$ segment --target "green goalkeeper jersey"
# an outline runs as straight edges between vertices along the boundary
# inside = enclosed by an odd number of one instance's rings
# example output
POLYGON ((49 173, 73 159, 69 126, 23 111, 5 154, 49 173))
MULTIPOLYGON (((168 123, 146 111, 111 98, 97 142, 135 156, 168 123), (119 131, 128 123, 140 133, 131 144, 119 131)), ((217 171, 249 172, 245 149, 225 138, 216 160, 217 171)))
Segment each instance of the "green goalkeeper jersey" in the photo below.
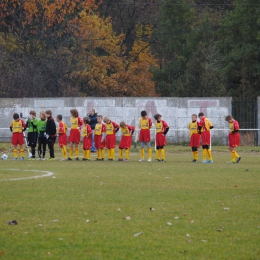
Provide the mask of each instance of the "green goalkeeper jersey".
POLYGON ((26 124, 28 129, 28 133, 34 132, 38 132, 37 127, 37 126, 39 119, 35 118, 33 119, 28 119, 27 123, 26 124))
POLYGON ((45 133, 46 129, 46 125, 47 121, 46 119, 44 120, 40 120, 42 119, 38 120, 37 125, 37 129, 39 134, 41 134, 45 133))

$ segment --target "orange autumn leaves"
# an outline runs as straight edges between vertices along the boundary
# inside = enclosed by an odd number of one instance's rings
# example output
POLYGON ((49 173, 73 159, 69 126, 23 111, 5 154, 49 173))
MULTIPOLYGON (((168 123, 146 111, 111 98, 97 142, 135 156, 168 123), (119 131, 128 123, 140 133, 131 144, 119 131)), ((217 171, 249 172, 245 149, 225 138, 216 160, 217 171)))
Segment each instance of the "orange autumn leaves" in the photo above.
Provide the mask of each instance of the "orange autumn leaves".
POLYGON ((50 48, 50 55, 55 52, 57 48, 67 57, 67 66, 71 65, 70 74, 67 75, 69 84, 63 83, 62 87, 77 90, 77 95, 82 96, 96 95, 103 96, 156 96, 152 74, 149 69, 157 65, 157 59, 151 53, 149 44, 143 40, 143 36, 151 37, 152 33, 152 28, 148 26, 138 25, 135 30, 136 32, 136 39, 130 53, 126 54, 124 43, 124 34, 116 35, 112 28, 111 20, 100 17, 97 11, 97 1, 91 0, 86 1, 76 0, 61 0, 57 1, 43 0, 2 0, 0 4, 0 9, 3 10, 0 15, 1 31, 5 33, 5 37, 0 36, 0 41, 6 45, 12 44, 12 47, 6 46, 8 50, 16 48, 29 49, 33 47, 37 49, 34 53, 39 53, 45 48, 50 48), (13 39, 10 43, 3 40, 6 36, 13 39), (65 40, 70 41, 68 45, 62 45, 65 40), (21 31, 23 34, 23 41, 20 41, 21 31), (73 66, 72 65, 72 60, 76 60, 73 66), (19 21, 15 19, 19 16, 19 21), (70 35, 69 39, 65 38, 70 35))

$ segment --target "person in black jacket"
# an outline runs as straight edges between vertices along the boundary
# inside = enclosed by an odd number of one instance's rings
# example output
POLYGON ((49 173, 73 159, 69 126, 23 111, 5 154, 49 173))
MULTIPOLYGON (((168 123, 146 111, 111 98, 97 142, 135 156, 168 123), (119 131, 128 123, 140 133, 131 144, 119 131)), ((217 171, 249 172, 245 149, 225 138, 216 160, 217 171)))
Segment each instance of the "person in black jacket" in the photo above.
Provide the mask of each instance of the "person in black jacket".
POLYGON ((47 118, 46 129, 46 137, 48 144, 48 146, 50 154, 50 160, 53 160, 55 158, 54 153, 54 146, 56 139, 56 125, 54 120, 52 116, 52 112, 51 110, 47 110, 45 113, 47 118))
POLYGON ((91 152, 96 152, 96 149, 94 139, 94 130, 97 123, 97 119, 98 115, 95 111, 94 109, 90 109, 88 116, 90 120, 90 123, 89 124, 92 130, 92 145, 91 152))

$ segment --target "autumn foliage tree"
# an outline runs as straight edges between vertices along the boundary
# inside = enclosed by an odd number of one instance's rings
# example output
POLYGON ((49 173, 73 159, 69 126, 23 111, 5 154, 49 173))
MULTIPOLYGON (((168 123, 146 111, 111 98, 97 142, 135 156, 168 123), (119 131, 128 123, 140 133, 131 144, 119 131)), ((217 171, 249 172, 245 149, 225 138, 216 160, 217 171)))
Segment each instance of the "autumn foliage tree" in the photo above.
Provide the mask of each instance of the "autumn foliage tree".
POLYGON ((82 96, 156 96, 151 74, 149 70, 151 66, 156 66, 156 60, 151 53, 149 46, 144 42, 136 42, 131 49, 130 55, 126 55, 126 47, 123 43, 123 35, 118 35, 113 31, 111 22, 109 18, 103 19, 98 14, 96 1, 90 0, 86 1, 80 0, 61 0, 57 1, 45 0, 2 0, 0 4, 0 50, 1 54, 0 65, 0 95, 6 97, 82 96))

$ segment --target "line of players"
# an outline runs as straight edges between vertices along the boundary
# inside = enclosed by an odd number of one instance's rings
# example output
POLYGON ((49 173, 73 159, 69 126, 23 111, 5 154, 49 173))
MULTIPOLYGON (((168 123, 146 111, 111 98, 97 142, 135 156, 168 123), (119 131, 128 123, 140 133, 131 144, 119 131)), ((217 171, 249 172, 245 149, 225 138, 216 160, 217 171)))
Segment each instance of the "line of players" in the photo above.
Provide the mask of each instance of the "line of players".
MULTIPOLYGON (((28 129, 27 143, 31 150, 32 156, 28 159, 35 160, 36 147, 38 142, 38 159, 45 160, 46 149, 46 145, 48 145, 50 156, 49 160, 54 160, 54 146, 57 136, 59 145, 62 150, 62 160, 72 161, 74 151, 75 153, 75 160, 79 161, 79 146, 81 135, 83 138, 83 161, 90 161, 90 152, 92 144, 92 130, 89 124, 90 122, 89 117, 80 118, 77 109, 71 109, 69 144, 69 155, 67 158, 67 125, 62 120, 62 115, 57 115, 56 120, 59 124, 57 129, 51 110, 41 111, 39 119, 36 119, 36 111, 30 111, 30 116, 26 123, 21 119, 16 112, 13 116, 13 120, 10 125, 10 129, 12 133, 12 141, 14 155, 13 160, 18 160, 18 146, 20 146, 20 159, 24 161, 24 137, 23 132, 28 129)), ((94 130, 94 142, 97 149, 97 156, 96 160, 101 161, 105 160, 105 147, 108 151, 108 160, 112 161, 115 160, 116 132, 121 128, 122 136, 119 146, 119 157, 118 161, 128 161, 132 142, 132 136, 136 127, 126 124, 123 120, 119 125, 107 117, 103 119, 102 115, 98 115, 97 123, 94 130), (125 150, 125 159, 123 159, 123 150, 125 150)), ((193 154, 193 158, 192 162, 198 162, 198 149, 202 141, 203 155, 202 163, 213 163, 212 154, 210 148, 210 143, 211 139, 210 132, 213 126, 209 119, 205 117, 204 113, 200 112, 198 116, 201 121, 197 121, 197 114, 192 114, 192 120, 188 126, 190 133, 190 144, 193 154)), ((141 146, 140 153, 140 162, 144 161, 145 154, 144 150, 145 144, 148 149, 148 162, 152 162, 152 152, 150 130, 152 126, 152 121, 148 116, 146 111, 142 111, 139 121, 139 126, 140 130, 139 141, 141 146)), ((160 114, 154 115, 156 132, 156 161, 165 162, 165 153, 166 137, 169 127, 160 114)), ((237 121, 233 119, 231 115, 227 115, 225 119, 229 124, 229 147, 231 154, 231 159, 230 163, 237 163, 242 159, 235 150, 235 147, 240 145, 239 125, 237 121)))

